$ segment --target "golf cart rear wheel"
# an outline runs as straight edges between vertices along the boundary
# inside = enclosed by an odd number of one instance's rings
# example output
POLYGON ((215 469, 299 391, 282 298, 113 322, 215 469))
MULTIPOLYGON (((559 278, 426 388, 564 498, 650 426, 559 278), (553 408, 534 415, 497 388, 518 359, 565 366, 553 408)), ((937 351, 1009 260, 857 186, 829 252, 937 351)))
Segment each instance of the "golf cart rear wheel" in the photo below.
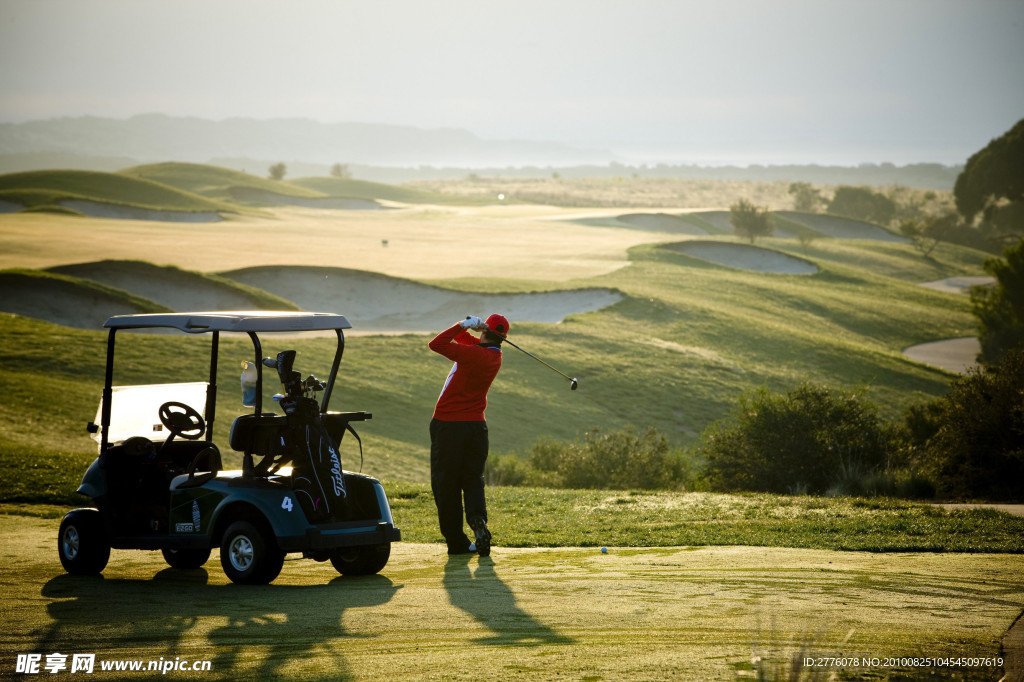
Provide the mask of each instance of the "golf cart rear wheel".
POLYGON ((210 548, 202 549, 165 549, 162 550, 163 556, 168 565, 173 568, 182 569, 195 569, 200 567, 206 563, 210 556, 211 552, 210 548))
POLYGON ((258 528, 248 521, 236 521, 229 526, 223 536, 220 549, 220 558, 224 572, 231 581, 240 584, 268 584, 278 576, 283 566, 284 554, 258 528))
POLYGON ((370 575, 375 574, 382 570, 389 561, 391 542, 379 544, 338 549, 332 552, 330 560, 337 571, 343 575, 370 575))
POLYGON ((66 514, 61 523, 58 535, 58 551, 61 564, 68 573, 75 575, 96 575, 102 572, 108 562, 111 548, 105 533, 99 511, 95 509, 75 509, 66 514))

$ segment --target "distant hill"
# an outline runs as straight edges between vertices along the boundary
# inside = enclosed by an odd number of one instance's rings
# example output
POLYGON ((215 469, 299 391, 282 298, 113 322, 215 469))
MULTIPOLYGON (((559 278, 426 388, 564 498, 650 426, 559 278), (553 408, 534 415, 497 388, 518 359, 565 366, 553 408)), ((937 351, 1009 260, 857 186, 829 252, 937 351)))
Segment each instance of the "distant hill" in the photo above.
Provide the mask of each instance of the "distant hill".
POLYGON ((301 119, 258 120, 237 118, 220 121, 149 114, 124 120, 92 117, 65 118, 17 123, 0 123, 0 173, 48 169, 71 169, 113 171, 133 166, 172 161, 207 164, 263 175, 272 163, 285 162, 289 177, 326 176, 333 163, 347 164, 355 178, 393 184, 417 180, 461 178, 473 173, 483 176, 547 177, 556 171, 565 178, 629 176, 719 180, 809 182, 822 185, 896 185, 950 191, 963 166, 925 163, 896 166, 890 163, 862 164, 856 167, 808 165, 699 166, 686 164, 626 166, 612 151, 575 148, 555 143, 517 140, 484 140, 467 131, 358 123, 322 123, 301 119))
POLYGON ((0 124, 0 155, 41 153, 104 157, 127 157, 144 162, 169 161, 206 162, 214 157, 246 157, 284 161, 294 160, 327 164, 352 163, 387 165, 506 165, 543 164, 567 165, 608 162, 613 156, 607 152, 578 149, 555 143, 507 140, 484 140, 463 129, 424 129, 407 126, 360 123, 323 123, 302 119, 262 120, 235 118, 218 121, 146 113, 126 120, 92 117, 82 117, 0 124))

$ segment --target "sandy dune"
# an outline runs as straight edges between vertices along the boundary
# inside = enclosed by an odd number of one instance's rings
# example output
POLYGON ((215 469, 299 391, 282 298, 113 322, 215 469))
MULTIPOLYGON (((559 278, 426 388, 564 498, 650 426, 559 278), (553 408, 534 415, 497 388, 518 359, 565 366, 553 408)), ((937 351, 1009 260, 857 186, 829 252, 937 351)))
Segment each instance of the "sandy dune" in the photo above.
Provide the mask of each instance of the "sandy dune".
POLYGON ((964 337, 960 338, 942 340, 920 344, 906 348, 902 351, 905 356, 917 362, 940 368, 953 373, 963 373, 977 366, 976 357, 980 351, 980 345, 976 337, 964 337))
POLYGON ((812 274, 818 272, 818 267, 811 262, 776 251, 745 244, 725 242, 695 240, 665 245, 664 248, 714 263, 740 269, 777 274, 812 274))
POLYGON ((571 314, 596 310, 621 300, 621 295, 611 290, 595 288, 523 294, 483 294, 459 292, 367 272, 336 268, 289 266, 263 266, 222 273, 225 277, 265 290, 294 302, 302 309, 343 313, 352 323, 355 331, 386 332, 426 332, 440 330, 469 314, 484 315, 499 310, 512 321, 558 322, 571 314))
POLYGON ((961 277, 954 277, 922 283, 920 286, 948 293, 970 294, 970 287, 977 286, 993 285, 996 279, 986 276, 971 277, 963 276, 961 277))
POLYGON ((251 187, 232 187, 227 190, 232 198, 239 201, 278 206, 296 206, 310 208, 338 210, 378 210, 384 207, 375 200, 343 197, 301 197, 282 194, 251 187))
POLYGON ((122 220, 144 220, 168 222, 205 223, 222 221, 223 217, 219 213, 212 211, 175 211, 157 210, 76 199, 66 199, 57 203, 62 207, 74 210, 84 215, 91 217, 122 220))
POLYGON ((876 225, 850 218, 823 214, 814 214, 792 211, 777 211, 778 214, 795 222, 803 224, 828 237, 843 239, 863 239, 896 242, 907 242, 908 240, 876 225))
POLYGON ((6 274, 0 277, 0 311, 44 320, 65 326, 89 329, 99 329, 106 320, 113 315, 138 313, 143 311, 124 300, 97 290, 56 279, 21 276, 6 274))
POLYGON ((699 236, 705 236, 709 234, 706 230, 677 216, 665 213, 635 213, 617 216, 617 220, 623 223, 649 230, 699 236))
POLYGON ((240 290, 217 286, 199 274, 183 270, 161 267, 148 263, 132 261, 100 261, 49 268, 49 271, 95 281, 145 298, 174 310, 244 310, 256 307, 253 299, 240 290))

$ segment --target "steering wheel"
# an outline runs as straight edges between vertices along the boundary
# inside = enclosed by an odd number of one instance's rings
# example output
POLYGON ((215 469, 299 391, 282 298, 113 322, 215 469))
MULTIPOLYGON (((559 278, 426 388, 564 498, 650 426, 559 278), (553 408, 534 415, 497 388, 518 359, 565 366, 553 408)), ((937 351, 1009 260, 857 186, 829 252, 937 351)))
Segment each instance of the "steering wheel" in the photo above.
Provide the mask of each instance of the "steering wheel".
POLYGON ((188 440, 196 440, 202 436, 206 427, 203 417, 192 406, 179 402, 170 401, 161 405, 158 413, 162 424, 167 428, 171 435, 169 439, 174 437, 178 437, 188 440))

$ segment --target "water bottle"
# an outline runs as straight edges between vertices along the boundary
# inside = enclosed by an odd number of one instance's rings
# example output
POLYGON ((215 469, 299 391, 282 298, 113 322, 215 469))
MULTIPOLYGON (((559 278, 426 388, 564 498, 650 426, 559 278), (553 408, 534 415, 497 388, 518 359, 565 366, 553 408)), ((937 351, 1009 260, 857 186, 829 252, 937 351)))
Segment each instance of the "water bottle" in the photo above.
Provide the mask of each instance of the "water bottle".
POLYGON ((257 369, 254 363, 246 361, 242 361, 241 365, 243 369, 241 376, 242 400, 243 406, 254 407, 256 402, 257 376, 258 378, 257 369))

